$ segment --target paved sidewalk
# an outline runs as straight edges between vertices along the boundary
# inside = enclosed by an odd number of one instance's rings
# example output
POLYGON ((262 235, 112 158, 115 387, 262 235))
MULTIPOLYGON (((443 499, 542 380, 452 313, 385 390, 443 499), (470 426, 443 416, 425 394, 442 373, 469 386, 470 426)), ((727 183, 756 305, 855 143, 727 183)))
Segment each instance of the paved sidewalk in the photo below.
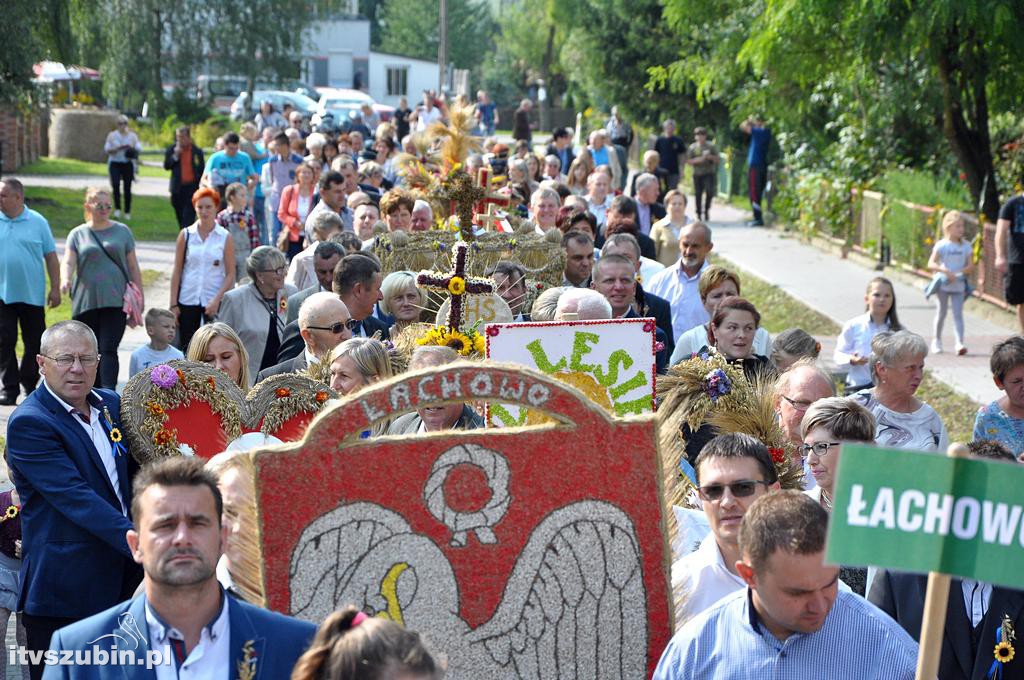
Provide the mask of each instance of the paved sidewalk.
MULTIPOLYGON (((845 260, 801 242, 794 236, 773 229, 742 226, 749 214, 727 205, 713 207, 712 220, 714 251, 746 270, 769 282, 840 324, 864 311, 863 298, 868 281, 880 274, 851 260, 845 260)), ((994 386, 988 366, 991 349, 994 344, 1013 334, 1012 330, 965 311, 966 342, 969 352, 966 356, 957 356, 950 351, 954 346, 951 313, 947 315, 943 338, 947 353, 927 356, 926 365, 935 377, 980 403, 987 403, 1001 394, 994 386)), ((923 296, 923 286, 915 287, 896 280, 894 286, 900 320, 908 328, 931 342, 934 304, 923 296)))
MULTIPOLYGON (((68 175, 64 176, 42 175, 31 175, 15 173, 11 173, 11 176, 21 181, 25 186, 36 187, 47 187, 64 189, 81 190, 95 186, 109 186, 109 177, 94 175, 68 175)), ((136 177, 132 185, 132 191, 133 195, 168 197, 168 179, 151 177, 136 177)))

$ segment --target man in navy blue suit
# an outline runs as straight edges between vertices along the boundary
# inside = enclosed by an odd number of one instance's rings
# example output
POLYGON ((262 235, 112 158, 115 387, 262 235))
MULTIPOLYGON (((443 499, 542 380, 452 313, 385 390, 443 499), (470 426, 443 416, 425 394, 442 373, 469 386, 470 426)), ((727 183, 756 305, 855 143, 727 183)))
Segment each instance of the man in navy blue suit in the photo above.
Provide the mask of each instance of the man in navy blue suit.
MULTIPOLYGON (((54 630, 103 610, 131 595, 141 580, 142 572, 134 562, 125 535, 132 527, 127 515, 132 500, 131 478, 138 468, 120 441, 120 399, 114 391, 93 388, 99 361, 96 338, 87 325, 77 321, 63 321, 44 331, 37 360, 44 382, 12 414, 7 429, 8 460, 13 479, 22 500, 23 560, 21 571, 22 589, 18 607, 23 610, 28 650, 46 650, 54 630)), ((30 668, 33 680, 43 676, 41 663, 30 668)))
POLYGON ((111 680, 182 678, 286 678, 316 633, 315 625, 261 609, 229 596, 217 581, 216 568, 230 530, 222 521, 223 504, 216 477, 196 458, 176 457, 147 465, 135 479, 132 515, 136 527, 126 535, 135 560, 145 569, 145 594, 55 632, 50 646, 57 654, 72 650, 77 665, 48 665, 44 678, 93 678, 111 680), (96 664, 97 650, 117 654, 118 664, 96 664), (126 665, 123 656, 134 657, 136 665, 126 665), (78 662, 89 654, 89 663, 78 662), (157 665, 145 666, 147 658, 157 665))

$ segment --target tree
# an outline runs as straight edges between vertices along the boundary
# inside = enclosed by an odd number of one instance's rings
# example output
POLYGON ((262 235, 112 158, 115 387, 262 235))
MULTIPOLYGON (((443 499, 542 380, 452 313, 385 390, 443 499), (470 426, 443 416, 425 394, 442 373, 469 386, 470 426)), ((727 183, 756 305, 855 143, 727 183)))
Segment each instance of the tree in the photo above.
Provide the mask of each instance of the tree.
POLYGON ((0 49, 0 103, 10 103, 22 101, 31 96, 34 91, 32 65, 44 56, 44 47, 33 29, 38 18, 36 4, 31 0, 6 0, 3 12, 5 33, 9 36, 18 36, 18 49, 0 49))
MULTIPOLYGON (((437 60, 439 39, 439 5, 436 1, 426 2, 419 0, 387 0, 378 14, 381 28, 380 50, 427 60, 437 60)), ((478 76, 481 63, 494 49, 493 36, 496 31, 488 3, 478 0, 449 0, 447 4, 449 45, 448 50, 449 59, 455 68, 471 69, 478 76)))
MULTIPOLYGON (((992 105, 1009 111, 1022 80, 1012 47, 1020 25, 1024 24, 1024 5, 1006 0, 936 0, 930 3, 907 3, 902 0, 779 0, 744 4, 735 0, 665 0, 665 16, 683 45, 676 61, 653 73, 655 79, 680 87, 693 83, 699 96, 721 95, 734 109, 760 101, 805 130, 816 117, 825 136, 836 135, 837 103, 851 105, 862 131, 891 114, 914 124, 926 115, 945 140, 947 150, 955 157, 982 212, 992 220, 998 209, 989 126, 992 105), (897 74, 912 75, 911 80, 896 84, 897 74), (706 42, 698 34, 702 26, 710 29, 706 42)), ((879 143, 867 136, 863 143, 879 143)))

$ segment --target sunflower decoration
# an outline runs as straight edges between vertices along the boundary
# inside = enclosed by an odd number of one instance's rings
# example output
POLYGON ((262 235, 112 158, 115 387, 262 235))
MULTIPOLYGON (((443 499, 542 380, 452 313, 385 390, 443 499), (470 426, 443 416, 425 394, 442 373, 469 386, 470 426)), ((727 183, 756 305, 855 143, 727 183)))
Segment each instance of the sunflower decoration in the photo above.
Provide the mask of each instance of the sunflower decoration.
POLYGON ((995 662, 992 667, 997 667, 997 664, 1006 664, 1013 660, 1015 656, 1015 650, 1012 644, 1015 639, 1015 632, 1013 622, 1009 615, 1004 614, 1000 625, 996 631, 996 636, 999 641, 994 648, 994 654, 995 662))
POLYGON ((483 357, 485 352, 485 341, 483 335, 475 327, 464 330, 443 325, 431 327, 419 336, 416 340, 416 346, 428 346, 432 345, 449 347, 465 357, 483 357))

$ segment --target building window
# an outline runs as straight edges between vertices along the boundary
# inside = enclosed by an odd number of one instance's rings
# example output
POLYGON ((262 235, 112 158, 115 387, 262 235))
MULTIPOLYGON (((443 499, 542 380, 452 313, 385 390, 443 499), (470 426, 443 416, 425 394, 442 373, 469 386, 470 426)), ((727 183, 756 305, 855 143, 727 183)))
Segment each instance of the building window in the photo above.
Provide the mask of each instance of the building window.
POLYGON ((407 96, 408 67, 387 67, 387 96, 407 96))

